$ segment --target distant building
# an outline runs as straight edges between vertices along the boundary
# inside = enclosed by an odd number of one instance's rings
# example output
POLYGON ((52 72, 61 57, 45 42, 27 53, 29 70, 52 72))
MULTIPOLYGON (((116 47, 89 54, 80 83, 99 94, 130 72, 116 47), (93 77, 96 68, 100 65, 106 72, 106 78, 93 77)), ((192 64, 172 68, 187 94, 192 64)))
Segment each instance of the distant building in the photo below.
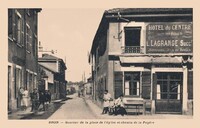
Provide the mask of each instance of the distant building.
POLYGON ((67 68, 64 61, 60 58, 56 57, 52 55, 47 54, 43 54, 41 58, 38 58, 38 62, 40 67, 39 68, 40 74, 41 74, 40 78, 39 87, 38 87, 40 91, 46 90, 50 90, 50 91, 52 95, 52 99, 56 99, 65 98, 66 96, 66 83, 67 83, 65 79, 65 71, 67 68))
POLYGON ((124 94, 124 102, 127 104, 133 104, 135 100, 141 100, 150 105, 151 113, 162 113, 191 114, 193 110, 193 32, 193 12, 191 8, 126 8, 128 9, 120 8, 116 8, 105 11, 93 41, 90 54, 90 60, 92 71, 94 98, 97 103, 101 106, 103 101, 102 99, 104 90, 108 90, 113 98, 117 98, 119 95, 124 94))
POLYGON ((84 90, 86 95, 92 95, 92 83, 93 85, 92 81, 92 77, 91 77, 89 78, 88 78, 86 83, 84 83, 84 90))
POLYGON ((37 48, 38 42, 38 14, 41 10, 40 8, 36 9, 32 8, 34 9, 8 9, 8 110, 11 111, 15 109, 20 108, 20 104, 19 89, 21 87, 27 88, 29 92, 32 92, 34 88, 37 88, 37 78, 38 72, 37 74, 38 62, 37 64, 38 54, 37 48))

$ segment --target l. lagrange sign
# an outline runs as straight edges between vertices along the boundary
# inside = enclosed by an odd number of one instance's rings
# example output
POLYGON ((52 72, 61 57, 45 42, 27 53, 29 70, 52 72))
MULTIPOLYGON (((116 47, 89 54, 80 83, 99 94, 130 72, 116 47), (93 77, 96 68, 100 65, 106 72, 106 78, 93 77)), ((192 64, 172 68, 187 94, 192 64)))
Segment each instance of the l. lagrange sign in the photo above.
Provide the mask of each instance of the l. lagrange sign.
POLYGON ((148 25, 146 27, 146 53, 188 53, 192 53, 193 51, 193 26, 191 22, 174 22, 170 23, 163 22, 159 23, 148 23, 148 25))

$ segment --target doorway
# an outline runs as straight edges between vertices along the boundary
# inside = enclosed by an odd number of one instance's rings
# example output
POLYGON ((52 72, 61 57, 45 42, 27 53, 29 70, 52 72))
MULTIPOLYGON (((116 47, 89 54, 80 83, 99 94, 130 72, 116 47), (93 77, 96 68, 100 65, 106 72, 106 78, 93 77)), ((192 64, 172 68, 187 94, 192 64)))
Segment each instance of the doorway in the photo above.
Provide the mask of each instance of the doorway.
POLYGON ((182 76, 183 78, 183 73, 173 72, 158 72, 160 73, 156 73, 157 79, 157 83, 158 84, 154 85, 156 96, 156 101, 155 99, 156 107, 156 113, 181 113, 182 111, 182 97, 183 83, 182 76))

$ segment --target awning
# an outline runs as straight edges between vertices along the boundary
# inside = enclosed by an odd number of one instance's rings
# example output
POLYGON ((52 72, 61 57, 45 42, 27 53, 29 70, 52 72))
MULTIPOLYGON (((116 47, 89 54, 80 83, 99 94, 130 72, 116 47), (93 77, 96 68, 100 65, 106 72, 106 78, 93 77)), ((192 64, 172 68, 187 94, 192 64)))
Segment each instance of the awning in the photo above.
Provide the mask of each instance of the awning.
POLYGON ((122 56, 124 57, 120 57, 120 62, 123 63, 181 63, 182 61, 182 57, 136 57, 130 56, 132 57, 128 57, 122 56))

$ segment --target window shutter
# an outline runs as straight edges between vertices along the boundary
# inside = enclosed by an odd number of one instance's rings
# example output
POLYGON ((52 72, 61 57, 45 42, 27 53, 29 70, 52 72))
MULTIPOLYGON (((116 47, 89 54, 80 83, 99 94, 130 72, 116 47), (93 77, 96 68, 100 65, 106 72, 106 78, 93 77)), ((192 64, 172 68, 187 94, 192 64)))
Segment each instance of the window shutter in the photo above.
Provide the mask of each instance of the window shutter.
POLYGON ((188 99, 193 99, 193 71, 188 71, 188 99))
POLYGON ((151 98, 155 100, 156 99, 157 91, 157 76, 155 72, 153 75, 153 93, 152 91, 153 97, 151 98))
POLYGON ((151 89, 151 72, 142 72, 142 98, 146 99, 150 99, 151 89))
POLYGON ((115 72, 114 75, 114 86, 115 92, 114 97, 115 95, 115 99, 119 97, 119 95, 123 94, 123 76, 122 72, 115 72))

